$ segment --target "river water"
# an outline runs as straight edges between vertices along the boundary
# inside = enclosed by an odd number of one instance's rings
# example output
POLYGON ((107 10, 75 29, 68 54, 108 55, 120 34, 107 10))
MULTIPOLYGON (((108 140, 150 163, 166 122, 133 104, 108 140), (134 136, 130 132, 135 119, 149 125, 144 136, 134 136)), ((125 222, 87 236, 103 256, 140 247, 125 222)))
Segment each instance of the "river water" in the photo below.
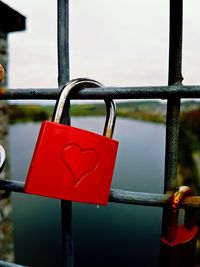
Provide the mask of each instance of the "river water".
MULTIPOLYGON (((116 266, 127 267, 131 266, 142 267, 157 267, 159 262, 159 249, 162 209, 160 208, 126 205, 110 203, 105 207, 98 208, 94 205, 73 203, 73 227, 75 267, 84 267, 116 266)), ((114 138, 120 141, 112 188, 144 192, 163 193, 164 160, 165 125, 119 118, 116 123, 114 138)), ((12 218, 14 222, 14 235, 16 263, 36 267, 61 267, 61 240, 60 217, 60 201, 43 197, 34 196, 12 193, 13 207, 12 218)), ((39 123, 18 123, 10 126, 9 134, 10 150, 10 162, 11 176, 13 180, 25 181, 28 167, 30 162, 40 125, 39 123)), ((72 124, 77 127, 84 128, 101 134, 104 122, 104 117, 77 117, 72 119, 72 124)))

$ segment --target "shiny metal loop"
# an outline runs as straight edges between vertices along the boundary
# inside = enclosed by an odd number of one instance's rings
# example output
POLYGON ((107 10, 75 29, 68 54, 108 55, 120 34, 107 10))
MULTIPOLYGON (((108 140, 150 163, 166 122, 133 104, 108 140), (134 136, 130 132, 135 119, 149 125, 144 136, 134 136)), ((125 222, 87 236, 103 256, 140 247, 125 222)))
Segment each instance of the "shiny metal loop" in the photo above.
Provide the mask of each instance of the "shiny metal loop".
MULTIPOLYGON (((74 79, 68 82, 62 89, 58 100, 57 101, 52 119, 52 121, 56 123, 60 123, 62 115, 63 115, 63 111, 66 101, 69 96, 69 93, 73 90, 80 90, 83 88, 99 87, 103 87, 104 86, 100 83, 94 80, 86 78, 77 78, 79 79, 74 79)), ((115 102, 111 99, 104 99, 106 106, 107 112, 103 135, 109 138, 112 138, 113 133, 116 119, 116 107, 115 102)))

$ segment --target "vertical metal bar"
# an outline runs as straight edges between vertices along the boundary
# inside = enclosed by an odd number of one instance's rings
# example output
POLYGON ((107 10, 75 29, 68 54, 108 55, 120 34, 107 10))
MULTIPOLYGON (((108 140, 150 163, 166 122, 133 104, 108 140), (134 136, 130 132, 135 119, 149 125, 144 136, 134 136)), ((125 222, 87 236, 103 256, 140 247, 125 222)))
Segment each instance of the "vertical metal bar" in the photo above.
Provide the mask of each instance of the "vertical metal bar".
POLYGON ((62 200, 61 203, 61 209, 62 227, 62 238, 63 256, 63 266, 66 267, 73 267, 74 265, 73 252, 73 248, 72 229, 72 202, 70 201, 66 201, 62 200))
MULTIPOLYGON (((58 54, 58 83, 60 87, 64 85, 69 79, 69 74, 70 76, 69 69, 69 0, 57 0, 57 32, 58 54)), ((62 236, 63 258, 63 266, 72 267, 74 266, 73 259, 73 251, 72 228, 72 204, 70 201, 66 201, 62 200, 61 203, 61 208, 62 230, 62 236)), ((70 121, 69 110, 70 104, 68 100, 63 111, 67 115, 63 118, 61 123, 70 125, 70 121)))
POLYGON ((68 0, 58 0, 58 6, 57 11, 58 9, 57 19, 58 23, 57 27, 57 31, 58 39, 57 38, 58 46, 58 82, 59 86, 63 86, 68 80, 69 82, 69 4, 68 0))
MULTIPOLYGON (((167 105, 167 110, 166 133, 165 172, 165 181, 164 190, 166 191, 172 188, 176 185, 177 161, 178 142, 179 136, 179 130, 180 108, 180 98, 169 98, 167 105)), ((168 83, 169 85, 176 84, 182 84, 183 77, 182 76, 182 32, 183 10, 183 4, 182 0, 170 0, 170 29, 169 52, 169 70, 168 83)))
POLYGON ((169 47, 169 65, 168 80, 168 84, 170 85, 176 83, 182 84, 181 83, 183 79, 182 72, 182 39, 183 19, 183 0, 170 0, 170 26, 169 47))
MULTIPOLYGON (((165 171, 164 192, 175 188, 177 183, 176 179, 177 173, 177 161, 178 145, 179 133, 180 111, 180 98, 168 98, 167 109, 166 132, 166 139, 165 162, 165 171)), ((170 26, 169 49, 169 66, 168 81, 168 85, 177 84, 182 84, 183 77, 182 76, 182 45, 183 11, 183 0, 170 0, 170 26)), ((168 213, 167 207, 163 211, 163 223, 162 228, 163 234, 167 228, 166 224, 168 213)))

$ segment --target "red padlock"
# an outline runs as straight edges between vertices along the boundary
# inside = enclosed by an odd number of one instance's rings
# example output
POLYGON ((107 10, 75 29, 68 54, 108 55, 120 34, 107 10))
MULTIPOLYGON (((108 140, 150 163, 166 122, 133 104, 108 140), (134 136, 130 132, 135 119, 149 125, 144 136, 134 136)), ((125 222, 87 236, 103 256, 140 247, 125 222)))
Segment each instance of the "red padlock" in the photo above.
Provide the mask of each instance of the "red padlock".
POLYGON ((178 221, 179 207, 182 202, 187 196, 192 194, 192 190, 187 186, 181 186, 178 191, 173 193, 171 201, 171 205, 168 209, 168 216, 165 227, 163 232, 163 236, 161 237, 160 256, 160 267, 194 267, 194 261, 195 251, 197 239, 198 228, 195 223, 195 208, 185 208, 185 219, 183 225, 178 225, 178 221))
POLYGON ((107 114, 104 132, 104 136, 85 130, 65 125, 60 123, 65 103, 71 90, 80 89, 86 87, 102 87, 102 85, 96 81, 88 79, 75 79, 66 84, 62 90, 59 98, 57 102, 53 117, 52 122, 46 121, 42 123, 38 138, 26 180, 25 187, 25 192, 49 197, 88 203, 106 205, 108 200, 118 146, 118 142, 111 139, 114 129, 116 114, 116 108, 113 100, 105 100, 107 110, 107 114))

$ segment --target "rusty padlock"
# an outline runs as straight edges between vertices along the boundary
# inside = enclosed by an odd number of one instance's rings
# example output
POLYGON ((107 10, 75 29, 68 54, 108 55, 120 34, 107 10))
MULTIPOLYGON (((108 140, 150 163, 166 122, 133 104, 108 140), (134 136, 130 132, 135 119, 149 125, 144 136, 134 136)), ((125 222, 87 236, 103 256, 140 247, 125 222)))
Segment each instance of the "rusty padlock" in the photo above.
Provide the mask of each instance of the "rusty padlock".
POLYGON ((178 225, 178 221, 179 209, 181 203, 187 196, 192 194, 192 190, 187 186, 181 186, 178 191, 174 192, 172 196, 172 202, 169 208, 168 220, 166 223, 166 228, 164 233, 161 238, 160 257, 160 267, 194 267, 194 260, 196 245, 198 228, 195 224, 195 208, 189 208, 185 209, 184 225, 178 225))
POLYGON ((66 125, 60 123, 63 112, 63 108, 71 90, 79 90, 85 87, 103 87, 99 82, 89 79, 79 79, 73 80, 66 84, 62 90, 56 105, 52 121, 44 121, 42 124, 30 166, 25 185, 25 192, 49 197, 75 201, 89 203, 107 205, 118 146, 118 142, 111 139, 115 125, 116 111, 115 103, 111 100, 105 100, 107 110, 107 114, 104 131, 104 136, 85 130, 66 125))

